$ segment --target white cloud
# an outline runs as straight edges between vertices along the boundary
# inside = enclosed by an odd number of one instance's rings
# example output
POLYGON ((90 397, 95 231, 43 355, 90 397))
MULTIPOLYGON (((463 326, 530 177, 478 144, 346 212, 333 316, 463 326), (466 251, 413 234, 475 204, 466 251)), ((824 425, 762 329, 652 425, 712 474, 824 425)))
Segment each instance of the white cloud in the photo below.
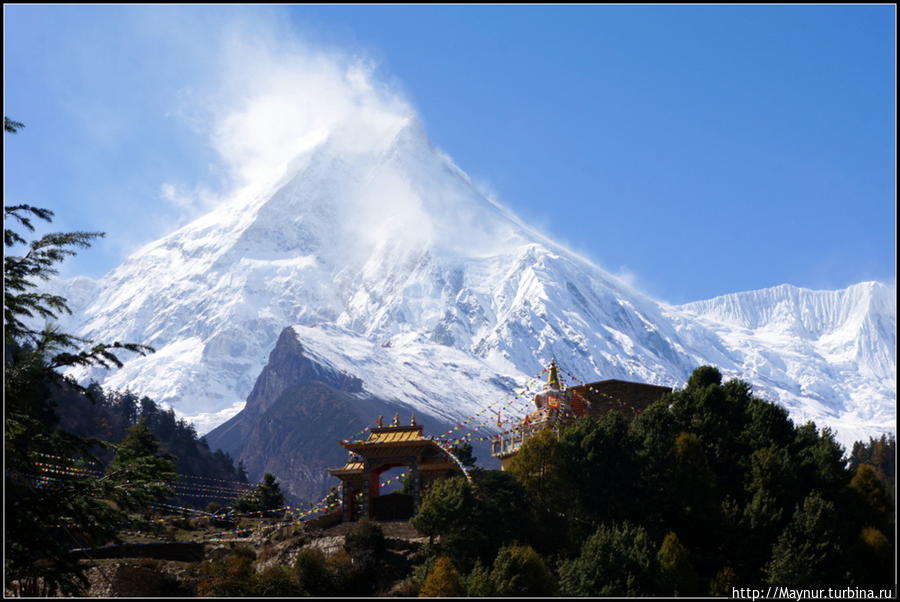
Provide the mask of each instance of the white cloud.
POLYGON ((165 181, 160 187, 159 196, 169 204, 178 213, 181 222, 193 218, 215 206, 219 199, 218 195, 208 188, 201 186, 196 186, 190 190, 165 181))
POLYGON ((328 139, 339 139, 348 152, 369 148, 408 120, 413 114, 412 107, 399 95, 376 78, 376 65, 366 57, 346 55, 336 50, 310 49, 298 36, 273 19, 233 20, 219 32, 213 78, 203 86, 192 86, 179 93, 180 105, 175 112, 206 132, 215 151, 228 169, 234 186, 276 179, 293 159, 328 139))

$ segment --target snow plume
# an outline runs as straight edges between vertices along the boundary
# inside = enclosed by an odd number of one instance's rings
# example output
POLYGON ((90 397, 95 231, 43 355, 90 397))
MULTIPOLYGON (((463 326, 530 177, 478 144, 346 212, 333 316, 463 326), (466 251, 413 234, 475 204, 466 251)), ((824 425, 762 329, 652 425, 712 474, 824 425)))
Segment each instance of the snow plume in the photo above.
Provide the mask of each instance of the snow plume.
POLYGON ((376 77, 377 67, 371 59, 361 55, 348 55, 336 50, 312 48, 278 18, 254 18, 231 19, 213 34, 215 47, 213 77, 201 91, 193 90, 182 95, 181 113, 195 116, 202 115, 201 126, 209 135, 211 145, 218 154, 235 185, 271 181, 281 175, 293 160, 330 139, 348 153, 366 151, 390 139, 413 115, 412 109, 399 93, 376 77))

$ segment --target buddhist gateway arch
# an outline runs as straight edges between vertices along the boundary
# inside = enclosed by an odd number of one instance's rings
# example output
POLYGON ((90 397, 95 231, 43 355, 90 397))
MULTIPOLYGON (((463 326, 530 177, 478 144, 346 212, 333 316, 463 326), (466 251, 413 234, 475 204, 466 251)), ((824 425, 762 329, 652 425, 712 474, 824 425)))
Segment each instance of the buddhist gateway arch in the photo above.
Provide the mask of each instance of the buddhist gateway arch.
MULTIPOLYGON (((354 521, 364 517, 379 520, 393 520, 409 518, 417 511, 423 494, 433 482, 463 472, 458 463, 440 443, 424 436, 424 427, 416 423, 414 415, 408 425, 400 425, 399 415, 395 415, 392 425, 383 426, 380 416, 365 441, 339 442, 348 452, 348 459, 343 466, 326 471, 340 480, 341 522, 354 521), (409 467, 408 495, 397 493, 380 496, 381 474, 395 467, 409 467)), ((609 411, 615 411, 631 418, 672 389, 667 387, 613 379, 567 387, 560 382, 556 361, 552 360, 548 369, 548 377, 542 391, 533 397, 535 409, 523 417, 512 427, 494 436, 491 451, 505 469, 527 439, 541 430, 558 428, 576 420, 600 416, 609 411)))
POLYGON ((341 491, 342 522, 353 521, 363 517, 385 520, 407 518, 414 514, 420 503, 422 494, 432 482, 460 471, 459 467, 446 451, 435 441, 425 437, 423 426, 416 424, 414 415, 409 425, 399 425, 399 416, 395 415, 394 422, 389 426, 382 426, 380 417, 376 427, 370 429, 367 440, 354 442, 341 441, 341 445, 348 450, 348 459, 344 466, 327 471, 341 480, 341 491), (380 497, 380 475, 389 469, 403 466, 408 467, 412 496, 399 495, 380 497))

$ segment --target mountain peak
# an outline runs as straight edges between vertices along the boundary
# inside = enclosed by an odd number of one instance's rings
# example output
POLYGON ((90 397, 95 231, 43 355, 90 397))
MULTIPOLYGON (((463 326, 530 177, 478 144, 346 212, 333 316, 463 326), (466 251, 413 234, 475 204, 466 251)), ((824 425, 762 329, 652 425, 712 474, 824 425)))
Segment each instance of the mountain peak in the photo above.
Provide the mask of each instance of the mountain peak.
MULTIPOLYGON (((863 303, 864 299, 889 296, 878 283, 865 283, 840 291, 811 291, 787 285, 671 307, 633 290, 598 267, 539 234, 481 193, 451 159, 434 147, 414 115, 375 116, 359 128, 339 127, 298 155, 278 181, 240 192, 228 203, 136 253, 101 280, 77 332, 91 339, 138 341, 159 349, 152 357, 130 359, 120 371, 79 371, 78 378, 94 378, 111 387, 129 388, 175 407, 183 415, 223 419, 243 405, 284 328, 293 324, 321 365, 339 365, 366 384, 378 382, 379 361, 388 359, 404 380, 395 401, 444 420, 455 413, 448 408, 465 382, 481 382, 481 392, 511 391, 557 358, 566 378, 586 381, 612 377, 678 387, 699 363, 714 363, 730 376, 746 377, 800 414, 834 422, 853 413, 855 423, 880 428, 895 403, 895 393, 886 386, 897 359, 889 347, 896 338, 895 310, 885 302, 863 303)), ((474 408, 478 397, 470 394, 465 407, 474 408)))

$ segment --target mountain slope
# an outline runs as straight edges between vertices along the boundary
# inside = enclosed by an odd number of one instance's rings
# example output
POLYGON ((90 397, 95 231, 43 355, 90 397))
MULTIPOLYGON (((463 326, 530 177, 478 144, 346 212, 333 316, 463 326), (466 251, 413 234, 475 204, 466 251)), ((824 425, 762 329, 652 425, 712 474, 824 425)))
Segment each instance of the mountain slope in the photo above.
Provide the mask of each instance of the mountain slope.
POLYGON ((894 429, 896 414, 896 291, 878 282, 866 282, 837 291, 814 291, 787 285, 725 296, 684 305, 678 309, 693 315, 722 341, 732 362, 732 369, 756 385, 760 393, 776 399, 790 409, 795 419, 809 419, 836 427, 845 443, 866 438, 881 429, 883 433, 894 429))
POLYGON ((115 373, 79 372, 78 377, 101 379, 106 387, 126 387, 168 403, 198 423, 201 433, 228 420, 242 407, 284 327, 290 325, 306 350, 316 351, 319 364, 337 366, 368 385, 370 397, 446 420, 462 419, 484 397, 510 392, 554 358, 580 379, 622 378, 678 387, 697 364, 714 363, 730 376, 744 376, 802 418, 813 418, 846 430, 846 438, 882 431, 895 414, 896 323, 894 305, 875 284, 867 297, 855 287, 832 293, 780 287, 676 307, 655 301, 526 226, 483 195, 450 159, 432 147, 418 123, 407 119, 373 142, 352 145, 338 132, 296 159, 278 180, 242 190, 221 207, 140 250, 102 279, 76 330, 92 339, 140 341, 158 348, 156 355, 132 359, 115 373), (378 387, 388 357, 403 379, 426 392, 378 387), (443 361, 470 369, 441 368, 443 361))

